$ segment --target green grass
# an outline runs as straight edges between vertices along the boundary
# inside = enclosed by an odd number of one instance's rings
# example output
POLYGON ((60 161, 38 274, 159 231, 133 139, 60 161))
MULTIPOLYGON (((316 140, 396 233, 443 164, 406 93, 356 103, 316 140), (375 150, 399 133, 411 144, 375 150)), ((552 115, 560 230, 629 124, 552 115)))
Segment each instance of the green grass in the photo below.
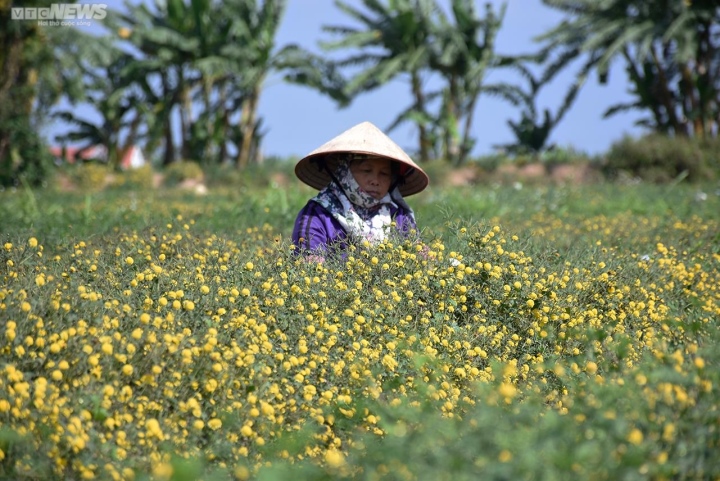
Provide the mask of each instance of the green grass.
POLYGON ((414 243, 401 241, 353 250, 347 262, 309 263, 291 253, 289 239, 295 215, 314 192, 298 185, 282 190, 261 183, 213 189, 205 197, 175 189, 140 190, 118 189, 90 193, 17 190, 0 194, 0 479, 289 479, 604 479, 719 479, 716 454, 720 448, 717 388, 720 384, 720 198, 714 185, 620 185, 433 188, 408 199, 416 213, 428 254, 420 256, 414 243))
MULTIPOLYGON (((42 235, 63 235, 68 232, 77 237, 105 233, 120 229, 140 229, 173 219, 179 214, 192 217, 201 228, 218 233, 234 233, 253 226, 268 224, 284 235, 289 235, 296 214, 315 192, 296 181, 286 189, 279 188, 225 187, 213 190, 206 196, 199 196, 190 191, 174 189, 144 190, 111 190, 100 192, 78 192, 64 193, 18 189, 0 194, 0 214, 3 218, 0 233, 10 234, 26 230, 42 235)), ((452 188, 435 187, 407 199, 416 212, 419 225, 431 235, 444 230, 449 221, 480 222, 498 219, 511 226, 520 225, 535 216, 549 216, 579 220, 602 216, 664 217, 668 219, 715 218, 719 216, 720 198, 715 185, 655 185, 643 184, 628 186, 608 184, 572 187, 534 186, 517 189, 510 186, 479 186, 452 188), (697 194, 705 192, 707 200, 696 200, 697 194)))

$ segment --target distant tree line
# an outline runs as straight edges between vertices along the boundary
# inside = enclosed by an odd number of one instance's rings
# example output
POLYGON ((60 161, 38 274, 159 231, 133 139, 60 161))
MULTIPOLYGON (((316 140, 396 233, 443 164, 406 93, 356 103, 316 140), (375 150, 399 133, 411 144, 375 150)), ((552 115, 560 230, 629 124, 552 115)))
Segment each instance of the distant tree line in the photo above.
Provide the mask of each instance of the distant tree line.
MULTIPOLYGON (((497 96, 519 107, 520 119, 507 121, 515 140, 501 147, 512 153, 538 153, 550 147, 551 133, 566 114, 589 75, 597 74, 602 84, 607 81, 613 63, 623 64, 632 101, 607 107, 605 116, 632 109, 645 113, 639 123, 653 133, 696 138, 717 137, 720 114, 720 7, 715 0, 542 0, 547 7, 564 13, 562 22, 536 39, 538 51, 510 57, 496 51, 496 37, 504 21, 505 5, 497 9, 488 3, 480 14, 473 0, 335 0, 346 22, 322 27, 324 38, 318 43, 328 55, 316 55, 294 44, 276 45, 276 38, 288 0, 156 0, 138 4, 126 3, 124 11, 108 10, 105 35, 92 36, 71 28, 43 27, 34 22, 11 19, 12 1, 0 2, 0 184, 12 186, 24 178, 31 183, 41 181, 47 150, 39 133, 41 125, 54 115, 72 126, 58 141, 88 146, 105 145, 111 165, 116 165, 128 147, 138 143, 168 164, 180 159, 193 159, 206 164, 235 164, 239 169, 259 160, 266 127, 257 107, 269 75, 278 75, 288 82, 313 88, 345 108, 362 94, 396 81, 406 84, 412 100, 386 129, 410 122, 418 131, 417 158, 422 162, 441 158, 456 166, 464 163, 481 133, 473 123, 478 99, 483 95, 497 96), (540 90, 566 69, 576 68, 575 80, 556 108, 537 112, 537 98, 540 90), (521 74, 527 85, 487 82, 488 72, 509 68, 521 74), (101 120, 84 118, 76 112, 78 104, 90 104, 101 120), (62 111, 52 110, 63 96, 74 107, 62 111)), ((52 0, 29 0, 22 7, 47 7, 52 0)))

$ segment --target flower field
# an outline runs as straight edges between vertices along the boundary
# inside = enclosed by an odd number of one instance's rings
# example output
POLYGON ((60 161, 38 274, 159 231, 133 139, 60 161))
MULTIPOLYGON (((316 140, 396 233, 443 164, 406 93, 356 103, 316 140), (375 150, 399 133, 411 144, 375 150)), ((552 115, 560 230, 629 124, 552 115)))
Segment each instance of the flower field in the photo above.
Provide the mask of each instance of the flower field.
POLYGON ((212 193, 205 197, 166 192, 71 194, 10 192, 0 193, 0 471, 1 479, 408 479, 436 480, 493 479, 720 479, 720 194, 697 196, 695 187, 598 186, 583 188, 479 188, 431 191, 413 198, 424 244, 395 240, 377 246, 355 245, 345 262, 308 263, 294 254, 288 240, 293 218, 310 193, 269 190, 212 193))

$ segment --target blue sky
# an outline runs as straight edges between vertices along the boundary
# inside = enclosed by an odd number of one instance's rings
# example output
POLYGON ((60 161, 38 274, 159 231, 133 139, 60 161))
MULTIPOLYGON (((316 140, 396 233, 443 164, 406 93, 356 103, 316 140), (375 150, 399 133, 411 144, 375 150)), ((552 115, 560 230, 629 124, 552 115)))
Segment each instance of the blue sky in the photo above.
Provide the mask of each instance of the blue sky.
MULTIPOLYGON (((336 135, 361 122, 369 120, 384 131, 399 112, 407 107, 411 101, 408 84, 399 81, 393 82, 375 91, 361 95, 348 107, 339 110, 333 101, 308 88, 284 83, 278 76, 271 76, 267 81, 259 106, 259 114, 263 117, 266 133, 263 146, 264 156, 303 156, 336 135)), ((621 64, 612 66, 609 84, 599 86, 595 75, 589 78, 572 107, 552 134, 551 141, 563 147, 571 147, 590 154, 601 154, 624 135, 638 136, 642 131, 633 125, 640 113, 620 114, 607 119, 601 117, 607 106, 630 99, 627 92, 629 86, 621 64)), ((317 41, 332 39, 320 29, 324 25, 352 24, 350 20, 334 6, 333 0, 289 0, 288 7, 277 37, 277 47, 294 43, 320 54, 317 41)), ((497 52, 501 54, 518 54, 536 51, 539 47, 532 39, 559 23, 563 16, 543 5, 540 0, 508 0, 505 18, 497 39, 497 52)), ((494 145, 510 142, 513 138, 506 120, 519 120, 520 110, 504 101, 485 96, 480 98, 474 120, 474 133, 478 141, 472 155, 492 154, 494 145)), ((573 79, 573 70, 568 70, 542 90, 538 107, 556 111, 573 79)), ((417 143, 415 129, 409 125, 394 130, 388 134, 401 146, 413 152, 417 143)), ((509 72, 495 71, 488 76, 487 82, 508 81, 527 88, 521 79, 509 72)), ((62 124, 52 124, 45 133, 49 138, 66 129, 62 124)), ((477 1, 477 13, 483 16, 485 1, 477 1)), ((111 8, 119 8, 120 2, 106 1, 111 8)), ((503 2, 499 0, 489 0, 497 9, 503 2)))

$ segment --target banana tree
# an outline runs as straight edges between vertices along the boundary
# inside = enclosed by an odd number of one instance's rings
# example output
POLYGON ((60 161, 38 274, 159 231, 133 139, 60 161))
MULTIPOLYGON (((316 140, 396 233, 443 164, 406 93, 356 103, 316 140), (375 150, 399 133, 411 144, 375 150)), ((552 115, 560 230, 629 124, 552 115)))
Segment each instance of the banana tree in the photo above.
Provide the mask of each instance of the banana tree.
POLYGON ((125 73, 126 66, 135 60, 129 55, 115 48, 113 37, 95 37, 79 46, 74 54, 84 80, 84 96, 80 99, 71 100, 72 105, 80 101, 92 106, 101 119, 97 122, 79 116, 75 108, 54 112, 53 116, 62 120, 72 127, 69 131, 59 136, 55 139, 62 142, 80 142, 82 150, 101 144, 107 148, 107 163, 114 168, 119 168, 120 160, 129 147, 136 143, 141 123, 147 120, 147 114, 144 110, 132 78, 128 78, 125 73))
POLYGON ((507 89, 501 85, 489 85, 485 83, 486 74, 492 69, 508 64, 510 60, 497 55, 495 51, 495 43, 498 31, 502 24, 506 8, 504 3, 497 13, 491 4, 486 4, 484 17, 477 17, 473 0, 452 0, 451 4, 453 17, 451 21, 442 11, 438 12, 437 20, 431 24, 433 39, 430 60, 430 68, 438 73, 445 80, 445 84, 439 122, 443 129, 443 152, 446 159, 456 165, 464 163, 474 144, 472 125, 479 96, 484 93, 501 94, 507 89))
POLYGON ((212 61, 221 46, 216 39, 227 32, 227 16, 221 11, 222 5, 206 0, 192 0, 189 4, 182 0, 174 0, 166 3, 158 1, 152 6, 144 4, 128 5, 129 13, 113 15, 108 21, 112 29, 118 31, 136 53, 136 60, 127 66, 126 74, 135 79, 145 104, 153 115, 144 126, 147 148, 150 152, 162 145, 164 166, 174 162, 178 156, 174 138, 175 131, 179 133, 180 158, 207 161, 213 149, 212 141, 217 140, 212 131, 215 115, 211 108, 211 98, 216 87, 212 61), (179 117, 179 126, 174 122, 179 117))
POLYGON ((314 54, 295 44, 290 44, 283 47, 277 55, 277 70, 283 73, 283 79, 289 83, 305 86, 318 91, 336 101, 338 105, 343 108, 348 106, 352 99, 348 92, 348 82, 342 75, 336 63, 323 56, 314 54))
POLYGON ((720 104, 720 37, 717 32, 717 25, 720 20, 720 6, 715 2, 676 0, 543 0, 544 4, 568 15, 561 23, 538 38, 543 46, 541 53, 549 58, 546 79, 551 78, 575 60, 583 59, 578 76, 578 83, 592 70, 598 73, 601 83, 606 82, 612 62, 619 59, 624 65, 632 87, 630 93, 635 97, 633 101, 612 106, 605 111, 606 117, 622 111, 634 109, 647 112, 650 116, 639 120, 640 124, 662 133, 698 137, 717 135, 720 104))
POLYGON ((141 5, 130 6, 129 13, 121 16, 117 26, 130 32, 127 39, 141 53, 132 68, 140 76, 151 78, 143 88, 149 100, 158 102, 157 112, 165 118, 164 124, 153 129, 156 134, 161 129, 165 139, 165 164, 175 159, 172 135, 175 130, 172 125, 173 113, 179 111, 182 157, 201 155, 203 161, 213 156, 224 160, 228 151, 226 140, 232 137, 237 153, 235 163, 244 168, 253 158, 252 152, 259 152, 257 129, 260 122, 257 114, 260 97, 266 77, 277 65, 274 41, 287 0, 231 0, 223 3, 206 0, 170 0, 166 3, 156 0, 154 9, 141 5), (234 122, 243 136, 227 136, 234 122))
POLYGON ((427 75, 431 41, 427 26, 430 18, 438 9, 433 0, 400 0, 387 3, 377 0, 362 0, 364 10, 349 2, 338 0, 334 3, 339 10, 355 22, 359 26, 335 25, 322 26, 324 31, 340 39, 322 42, 321 46, 328 51, 341 50, 357 50, 358 52, 336 62, 336 66, 362 69, 349 80, 345 88, 348 102, 362 93, 377 89, 398 78, 407 77, 414 102, 392 121, 388 130, 392 130, 404 122, 411 121, 417 125, 419 136, 419 161, 424 162, 429 160, 431 143, 429 133, 433 117, 429 114, 427 106, 428 99, 423 87, 427 75))
POLYGON ((137 79, 145 79, 141 89, 145 95, 145 101, 155 104, 152 109, 162 120, 161 124, 153 125, 153 137, 161 132, 164 142, 163 164, 167 165, 177 160, 174 131, 180 132, 180 155, 185 158, 188 153, 190 125, 193 121, 193 104, 192 91, 199 78, 191 63, 197 58, 205 31, 197 21, 198 17, 203 17, 210 6, 209 0, 191 0, 189 4, 182 0, 156 0, 154 5, 126 3, 127 13, 114 12, 107 22, 113 30, 123 33, 122 37, 130 44, 130 48, 135 54, 135 60, 127 65, 124 75, 137 79), (176 111, 180 121, 179 126, 175 128, 173 120, 176 111))
POLYGON ((229 4, 229 12, 235 20, 233 45, 243 46, 241 50, 227 49, 238 68, 230 98, 239 104, 241 113, 238 128, 242 134, 237 150, 237 167, 244 168, 254 158, 258 158, 259 148, 258 142, 261 137, 259 132, 260 120, 257 115, 260 97, 267 77, 270 73, 278 69, 281 58, 275 51, 275 40, 286 6, 286 0, 236 0, 229 4))
POLYGON ((431 151, 438 155, 437 142, 441 144, 440 155, 456 164, 463 164, 474 144, 473 118, 478 97, 484 93, 504 96, 508 86, 485 84, 485 74, 489 69, 505 65, 510 61, 495 54, 495 39, 505 11, 504 5, 497 14, 489 3, 486 7, 486 18, 477 18, 472 0, 455 0, 451 2, 453 17, 450 21, 436 0, 362 0, 362 9, 355 3, 336 0, 335 5, 358 26, 336 25, 324 26, 322 30, 341 37, 336 41, 320 43, 327 50, 358 51, 334 63, 338 66, 356 70, 347 87, 347 96, 352 100, 359 94, 385 85, 392 80, 404 77, 409 81, 413 103, 399 114, 391 125, 390 130, 403 122, 409 121, 418 125, 420 161, 429 159, 431 151), (438 90, 427 90, 425 85, 438 76, 445 82, 438 90), (440 103, 439 113, 433 113, 431 109, 436 103, 440 103))
POLYGON ((530 67, 543 59, 532 55, 519 57, 509 66, 528 82, 529 90, 524 90, 518 87, 509 87, 504 94, 505 98, 515 105, 521 107, 521 117, 519 121, 508 120, 507 123, 515 137, 515 142, 493 146, 514 154, 530 154, 535 156, 554 147, 550 142, 551 133, 561 121, 571 106, 581 87, 582 83, 575 83, 565 96, 561 105, 554 114, 548 109, 544 109, 540 120, 536 103, 540 90, 548 84, 535 76, 530 67))

